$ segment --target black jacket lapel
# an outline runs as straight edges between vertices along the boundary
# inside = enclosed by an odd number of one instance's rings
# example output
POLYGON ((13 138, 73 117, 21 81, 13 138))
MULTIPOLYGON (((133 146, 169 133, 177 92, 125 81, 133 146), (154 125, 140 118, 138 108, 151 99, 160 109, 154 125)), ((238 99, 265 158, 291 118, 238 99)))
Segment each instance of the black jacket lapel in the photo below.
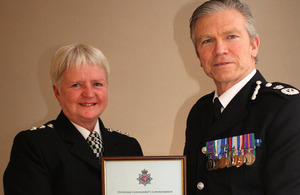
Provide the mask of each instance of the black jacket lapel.
POLYGON ((95 156, 84 138, 80 133, 74 126, 67 118, 63 113, 64 112, 61 112, 56 121, 55 128, 60 136, 61 136, 62 140, 66 142, 66 144, 70 146, 69 147, 70 152, 79 158, 83 161, 101 171, 101 167, 95 156))
POLYGON ((107 129, 103 128, 101 128, 101 132, 103 141, 104 149, 104 156, 114 156, 121 152, 115 151, 117 150, 121 150, 121 148, 119 146, 119 141, 116 136, 113 136, 113 133, 108 131, 107 129))
MULTIPOLYGON (((259 71, 257 71, 257 72, 243 88, 237 94, 231 101, 217 120, 216 120, 208 131, 208 135, 213 135, 217 137, 221 137, 224 132, 228 131, 234 126, 242 120, 248 115, 248 105, 251 100, 251 97, 257 84, 256 83, 257 79, 263 82, 264 83, 266 82, 262 75, 261 75, 259 71)), ((236 134, 233 131, 232 134, 236 134)))

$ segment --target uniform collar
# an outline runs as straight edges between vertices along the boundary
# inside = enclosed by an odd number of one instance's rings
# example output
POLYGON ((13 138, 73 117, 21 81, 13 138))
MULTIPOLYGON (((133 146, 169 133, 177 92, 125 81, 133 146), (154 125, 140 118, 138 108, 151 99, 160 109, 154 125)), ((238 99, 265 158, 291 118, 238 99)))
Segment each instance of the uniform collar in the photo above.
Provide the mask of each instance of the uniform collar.
MULTIPOLYGON (((68 148, 71 154, 75 155, 76 156, 85 162, 91 165, 97 169, 97 170, 101 171, 101 166, 99 166, 99 162, 95 159, 95 156, 92 151, 90 147, 87 143, 83 136, 80 132, 73 124, 64 114, 62 111, 61 112, 54 123, 54 127, 57 132, 61 136, 62 140, 70 144, 68 148)), ((97 129, 105 129, 100 118, 99 117, 98 122, 100 128, 97 129)))
POLYGON ((223 107, 221 110, 222 112, 225 109, 230 102, 235 96, 248 82, 256 73, 258 71, 255 69, 243 79, 239 82, 230 88, 226 91, 220 96, 218 94, 216 89, 215 91, 213 101, 217 96, 223 107))
MULTIPOLYGON (((75 123, 71 121, 71 122, 82 135, 86 140, 91 132, 85 128, 79 125, 78 125, 75 123)), ((99 125, 99 121, 97 120, 96 124, 93 130, 93 131, 97 132, 100 136, 101 137, 100 129, 99 125)))

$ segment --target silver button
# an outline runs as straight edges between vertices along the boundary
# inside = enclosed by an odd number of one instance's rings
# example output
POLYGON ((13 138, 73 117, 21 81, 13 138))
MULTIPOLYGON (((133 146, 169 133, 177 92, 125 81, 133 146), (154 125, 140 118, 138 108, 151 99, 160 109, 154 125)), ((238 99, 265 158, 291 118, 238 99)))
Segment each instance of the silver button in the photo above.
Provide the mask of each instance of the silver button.
POLYGON ((198 182, 197 187, 200 191, 201 190, 205 187, 204 186, 203 182, 198 182))
POLYGON ((204 146, 201 150, 203 154, 206 154, 207 152, 207 148, 204 146))
POLYGON ((272 83, 268 83, 264 86, 269 87, 273 86, 272 85, 272 83))

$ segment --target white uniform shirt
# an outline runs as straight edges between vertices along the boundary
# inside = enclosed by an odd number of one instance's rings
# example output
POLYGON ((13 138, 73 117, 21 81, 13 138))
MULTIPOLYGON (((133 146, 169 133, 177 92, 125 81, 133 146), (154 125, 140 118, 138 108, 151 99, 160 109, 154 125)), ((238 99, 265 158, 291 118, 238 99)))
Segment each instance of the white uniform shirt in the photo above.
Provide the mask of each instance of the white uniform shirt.
POLYGON ((216 97, 218 97, 222 105, 221 112, 225 109, 230 102, 235 96, 247 83, 255 74, 258 71, 255 69, 243 79, 239 82, 230 88, 226 91, 220 96, 219 97, 218 93, 216 89, 215 92, 213 100, 213 102, 216 97))
MULTIPOLYGON (((82 135, 86 140, 91 132, 85 128, 78 125, 71 121, 71 122, 82 135)), ((97 119, 97 122, 93 130, 94 131, 96 131, 99 135, 102 140, 102 137, 100 131, 99 122, 97 119)))

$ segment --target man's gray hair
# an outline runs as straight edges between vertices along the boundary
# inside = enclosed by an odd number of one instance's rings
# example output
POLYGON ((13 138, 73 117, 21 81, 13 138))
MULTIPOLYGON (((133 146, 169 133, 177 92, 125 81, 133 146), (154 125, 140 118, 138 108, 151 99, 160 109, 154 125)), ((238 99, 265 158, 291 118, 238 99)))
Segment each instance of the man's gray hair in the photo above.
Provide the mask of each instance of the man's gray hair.
MULTIPOLYGON (((254 38, 258 36, 258 34, 255 27, 255 21, 248 6, 246 4, 242 3, 238 0, 211 0, 206 2, 201 5, 194 11, 192 16, 190 19, 190 36, 193 42, 195 48, 197 53, 197 43, 194 32, 195 32, 195 26, 197 19, 203 16, 209 15, 223 10, 227 10, 234 9, 238 11, 243 15, 246 20, 245 27, 249 35, 250 40, 251 44, 253 43, 254 39, 254 38)), ((257 62, 257 58, 255 58, 256 63, 257 62)))

